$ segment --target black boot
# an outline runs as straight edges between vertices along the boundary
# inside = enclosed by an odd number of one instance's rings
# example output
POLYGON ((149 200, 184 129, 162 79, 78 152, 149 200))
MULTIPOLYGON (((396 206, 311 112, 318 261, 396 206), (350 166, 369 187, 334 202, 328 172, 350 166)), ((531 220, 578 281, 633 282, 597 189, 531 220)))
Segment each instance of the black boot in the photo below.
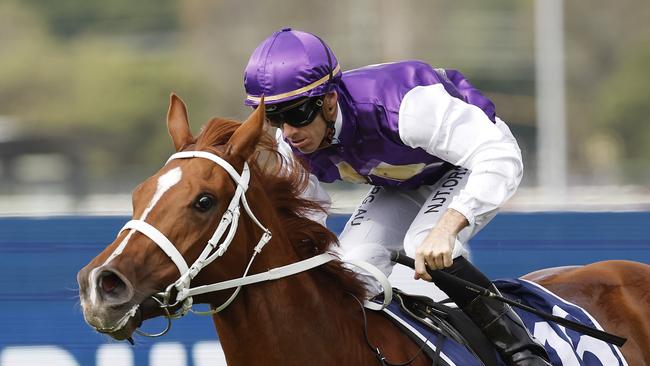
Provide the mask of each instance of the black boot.
MULTIPOLYGON (((493 343, 505 362, 510 366, 551 366, 548 355, 543 347, 535 341, 524 325, 522 321, 509 305, 494 299, 482 296, 478 296, 468 305, 461 309, 478 325, 486 336, 493 343)), ((491 286, 490 290, 495 293, 500 294, 496 287, 491 286)))

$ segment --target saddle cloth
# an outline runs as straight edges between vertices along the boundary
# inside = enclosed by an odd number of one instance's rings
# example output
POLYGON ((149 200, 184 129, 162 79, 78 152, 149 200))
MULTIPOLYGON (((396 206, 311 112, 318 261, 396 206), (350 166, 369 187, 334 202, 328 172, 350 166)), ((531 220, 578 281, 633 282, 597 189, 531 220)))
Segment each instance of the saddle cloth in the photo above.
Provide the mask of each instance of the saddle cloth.
MULTIPOLYGON (((396 289, 396 295, 392 302, 383 312, 414 339, 419 344, 425 347, 423 351, 436 361, 437 366, 501 366, 505 365, 497 355, 482 335, 479 329, 472 324, 459 332, 450 328, 452 323, 458 323, 459 316, 464 317, 463 322, 472 322, 457 310, 436 303, 433 318, 440 318, 440 323, 431 326, 431 321, 426 324, 412 315, 412 311, 406 310, 399 304, 404 301, 400 291, 396 289), (445 314, 436 309, 441 309, 445 314)), ((618 347, 542 319, 521 309, 514 308, 530 332, 546 348, 552 364, 558 366, 628 366, 618 347)), ((520 301, 524 304, 549 313, 600 329, 600 325, 583 309, 558 297, 537 284, 522 279, 507 279, 494 282, 504 297, 520 301)))

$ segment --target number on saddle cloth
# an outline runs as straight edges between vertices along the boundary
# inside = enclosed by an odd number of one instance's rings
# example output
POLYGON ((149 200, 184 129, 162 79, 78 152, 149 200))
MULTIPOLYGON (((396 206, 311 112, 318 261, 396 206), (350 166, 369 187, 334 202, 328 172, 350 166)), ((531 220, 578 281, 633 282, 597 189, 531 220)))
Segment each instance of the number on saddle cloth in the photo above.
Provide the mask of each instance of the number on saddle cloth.
MULTIPOLYGON (((606 342, 545 320, 536 315, 517 308, 514 308, 530 332, 547 349, 552 365, 609 366, 620 366, 627 365, 619 349, 615 346, 606 342), (562 354, 562 359, 558 356, 562 354)), ((582 308, 566 301, 537 284, 529 281, 518 279, 493 281, 503 296, 513 299, 518 299, 521 303, 542 311, 598 329, 602 329, 598 322, 582 308)))

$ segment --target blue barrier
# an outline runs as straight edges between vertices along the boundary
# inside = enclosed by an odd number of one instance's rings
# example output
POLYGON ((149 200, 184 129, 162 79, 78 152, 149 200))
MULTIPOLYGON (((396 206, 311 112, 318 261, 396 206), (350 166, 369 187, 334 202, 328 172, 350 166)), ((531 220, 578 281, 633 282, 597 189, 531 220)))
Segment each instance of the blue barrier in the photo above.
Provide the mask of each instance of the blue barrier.
MULTIPOLYGON (((180 359, 167 361, 167 365, 201 366, 208 363, 200 361, 206 349, 217 349, 217 339, 211 319, 192 315, 175 322, 171 332, 162 339, 163 343, 139 337, 135 348, 112 344, 108 338, 94 332, 84 323, 77 297, 76 272, 108 244, 127 219, 126 217, 55 217, 51 218, 0 218, 0 344, 0 366, 16 366, 16 360, 30 359, 20 353, 39 352, 46 356, 58 357, 47 364, 61 366, 86 365, 105 366, 111 364, 103 354, 110 352, 126 357, 119 365, 153 365, 171 349, 180 350, 180 359)), ((537 269, 554 266, 581 264, 608 259, 627 259, 650 263, 650 212, 630 213, 544 213, 524 214, 502 213, 471 241, 473 261, 492 278, 518 276, 537 269)), ((347 221, 347 216, 333 216, 327 224, 334 232, 340 232, 347 221)), ((153 321, 147 328, 163 327, 165 323, 153 321)))

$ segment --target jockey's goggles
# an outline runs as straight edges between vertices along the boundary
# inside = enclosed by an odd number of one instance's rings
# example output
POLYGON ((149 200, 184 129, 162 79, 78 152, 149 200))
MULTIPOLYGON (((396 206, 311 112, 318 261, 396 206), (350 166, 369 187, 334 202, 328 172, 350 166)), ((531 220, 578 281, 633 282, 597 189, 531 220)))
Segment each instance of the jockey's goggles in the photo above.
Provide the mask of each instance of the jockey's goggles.
POLYGON ((275 127, 281 128, 284 123, 288 124, 293 127, 303 127, 312 123, 322 108, 323 104, 323 100, 322 97, 314 97, 299 100, 299 101, 284 106, 280 105, 270 105, 266 106, 266 116, 270 124, 275 127))

